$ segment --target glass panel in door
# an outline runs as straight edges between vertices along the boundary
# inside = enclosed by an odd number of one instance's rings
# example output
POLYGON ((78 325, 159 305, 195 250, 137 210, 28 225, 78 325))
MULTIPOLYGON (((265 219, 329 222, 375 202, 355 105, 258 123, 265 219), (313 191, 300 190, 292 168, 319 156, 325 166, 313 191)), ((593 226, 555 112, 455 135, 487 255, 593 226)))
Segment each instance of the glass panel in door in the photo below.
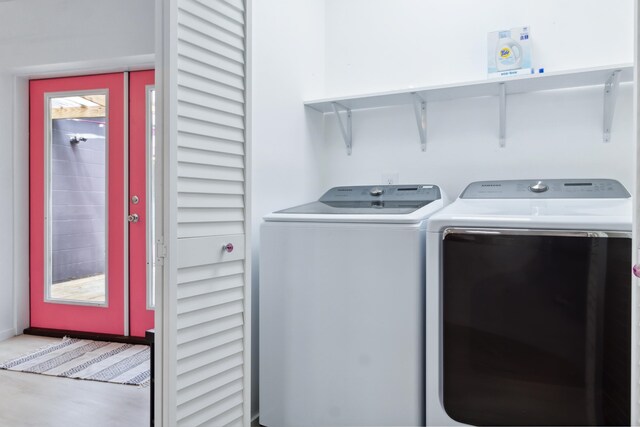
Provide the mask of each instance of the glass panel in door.
POLYGON ((46 153, 49 184, 46 211, 47 244, 46 301, 82 304, 106 304, 106 229, 107 194, 106 171, 106 134, 107 116, 106 109, 107 95, 103 93, 85 93, 73 95, 48 97, 48 109, 46 153))

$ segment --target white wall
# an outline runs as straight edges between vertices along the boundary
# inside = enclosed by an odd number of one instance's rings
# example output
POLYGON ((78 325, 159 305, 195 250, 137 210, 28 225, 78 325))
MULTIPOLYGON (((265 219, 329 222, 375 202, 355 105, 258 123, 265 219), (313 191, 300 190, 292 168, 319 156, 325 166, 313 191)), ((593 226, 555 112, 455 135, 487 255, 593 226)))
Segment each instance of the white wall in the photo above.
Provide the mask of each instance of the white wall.
POLYGON ((252 348, 252 414, 256 415, 258 404, 258 305, 259 301, 258 268, 259 225, 263 216, 271 212, 318 198, 323 189, 320 181, 322 165, 320 154, 323 144, 323 122, 322 117, 302 107, 302 100, 324 94, 324 0, 255 0, 253 4, 253 20, 252 121, 252 235, 253 239, 252 328, 253 339, 252 348))
POLYGON ((122 57, 144 54, 152 54, 154 47, 154 2, 150 0, 114 0, 107 2, 96 0, 17 0, 0 3, 0 50, 3 59, 2 68, 55 64, 75 63, 80 66, 88 61, 122 57))
MULTIPOLYGON (((3 278, 0 282, 0 292, 4 295, 0 300, 0 340, 13 335, 13 282, 9 279, 13 270, 13 212, 11 200, 12 194, 11 184, 13 180, 12 153, 12 146, 10 120, 12 116, 6 117, 7 112, 0 108, 0 134, 3 135, 0 143, 4 153, 0 157, 0 237, 0 243, 0 269, 3 278)), ((0 70, 0 95, 0 102, 7 97, 10 103, 13 90, 11 78, 0 70)))
POLYGON ((124 70, 132 64, 153 64, 154 44, 154 0, 113 0, 108 2, 97 0, 20 0, 0 3, 0 109, 0 127, 2 131, 0 165, 0 265, 3 279, 0 284, 0 340, 21 332, 28 322, 28 313, 24 310, 13 312, 14 299, 20 308, 25 306, 28 295, 28 126, 27 78, 119 70, 124 70))
MULTIPOLYGON (((353 155, 347 156, 334 116, 328 115, 326 121, 326 148, 323 153, 323 183, 325 187, 337 185, 379 183, 383 172, 397 172, 401 183, 438 183, 454 198, 469 181, 484 179, 578 177, 610 177, 619 179, 631 190, 633 177, 632 85, 621 86, 610 144, 602 144, 602 109, 603 87, 509 96, 507 100, 507 140, 505 149, 498 148, 498 98, 484 98, 428 103, 427 153, 420 151, 419 139, 412 109, 408 107, 355 111, 353 117, 353 155)), ((559 2, 550 0, 490 0, 479 2, 472 0, 425 1, 419 0, 326 0, 326 97, 486 79, 486 32, 523 25, 531 26, 534 66, 545 68, 546 72, 633 62, 633 0, 576 0, 559 2)))
POLYGON ((376 0, 326 0, 326 65, 326 90, 328 96, 436 84, 482 79, 486 77, 486 40, 488 32, 528 24, 531 28, 534 64, 551 71, 633 62, 633 0, 521 0, 517 1, 501 0, 376 0))

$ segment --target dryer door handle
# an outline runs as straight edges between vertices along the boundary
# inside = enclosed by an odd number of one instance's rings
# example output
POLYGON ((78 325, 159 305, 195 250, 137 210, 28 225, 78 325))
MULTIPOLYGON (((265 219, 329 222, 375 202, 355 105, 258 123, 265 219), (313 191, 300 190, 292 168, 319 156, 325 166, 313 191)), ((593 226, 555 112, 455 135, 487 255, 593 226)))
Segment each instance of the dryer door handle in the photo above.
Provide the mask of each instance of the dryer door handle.
POLYGON ((535 236, 570 237, 599 238, 631 238, 631 232, 609 231, 570 230, 536 229, 529 229, 491 228, 476 228, 454 227, 448 227, 443 230, 443 239, 446 239, 448 235, 456 234, 489 235, 535 236))

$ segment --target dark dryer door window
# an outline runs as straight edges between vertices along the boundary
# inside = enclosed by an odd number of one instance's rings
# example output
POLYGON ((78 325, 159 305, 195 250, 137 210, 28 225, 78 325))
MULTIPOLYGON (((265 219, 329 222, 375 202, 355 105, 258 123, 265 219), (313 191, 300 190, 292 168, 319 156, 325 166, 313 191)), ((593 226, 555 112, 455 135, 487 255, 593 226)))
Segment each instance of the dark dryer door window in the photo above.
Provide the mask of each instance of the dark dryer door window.
POLYGON ((446 232, 443 243, 443 398, 445 410, 452 419, 472 425, 630 425, 630 289, 631 239, 621 234, 496 230, 471 230, 453 229, 446 232))

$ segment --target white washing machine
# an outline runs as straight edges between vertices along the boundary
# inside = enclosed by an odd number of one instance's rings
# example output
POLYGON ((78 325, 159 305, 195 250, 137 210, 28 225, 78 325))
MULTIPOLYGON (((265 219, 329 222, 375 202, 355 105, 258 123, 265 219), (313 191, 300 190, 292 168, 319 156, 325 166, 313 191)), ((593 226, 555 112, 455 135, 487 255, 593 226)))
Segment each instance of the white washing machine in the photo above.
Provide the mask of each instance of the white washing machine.
POLYGON ((277 212, 265 217, 261 229, 260 252, 260 359, 259 364, 260 424, 271 427, 296 426, 407 426, 424 425, 424 285, 426 218, 443 207, 443 197, 439 188, 433 185, 392 185, 388 186, 361 186, 332 188, 316 202, 277 212))
POLYGON ((427 376, 427 425, 630 425, 631 301, 631 253, 632 207, 630 195, 619 182, 612 180, 554 180, 540 181, 496 181, 471 183, 456 201, 430 219, 427 236, 426 348, 427 376))

